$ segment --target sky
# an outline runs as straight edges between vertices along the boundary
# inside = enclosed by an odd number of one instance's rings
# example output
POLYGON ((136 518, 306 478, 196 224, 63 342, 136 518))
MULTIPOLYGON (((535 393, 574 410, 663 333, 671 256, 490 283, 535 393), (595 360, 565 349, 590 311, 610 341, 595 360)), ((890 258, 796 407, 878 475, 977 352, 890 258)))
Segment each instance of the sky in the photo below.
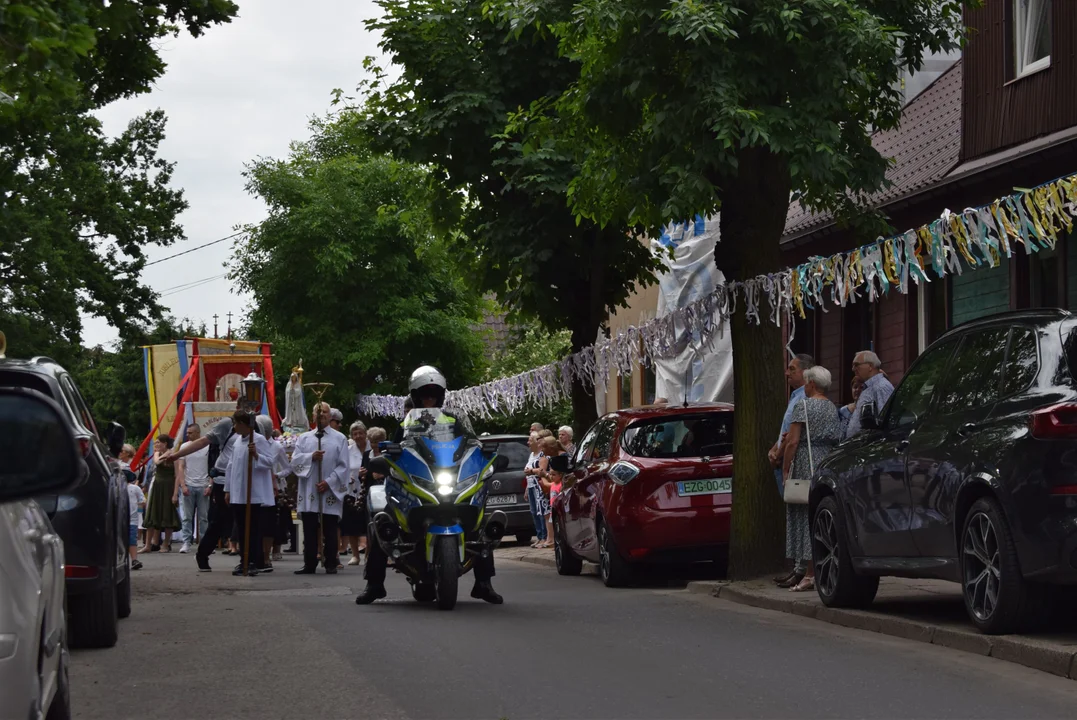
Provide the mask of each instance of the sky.
MULTIPOLYGON (((376 35, 365 29, 364 20, 377 16, 379 8, 370 0, 238 0, 239 14, 230 24, 213 27, 197 40, 185 34, 163 42, 160 54, 169 66, 152 93, 109 105, 98 113, 107 134, 117 136, 131 119, 150 109, 163 108, 169 120, 159 154, 176 165, 171 186, 183 189, 190 208, 178 217, 187 238, 169 247, 147 247, 150 262, 232 234, 236 226, 260 221, 265 215, 265 205, 244 191, 243 165, 259 157, 285 157, 291 141, 306 139, 309 119, 329 111, 332 90, 339 87, 350 93, 363 77, 362 59, 379 54, 376 35)), ((214 314, 220 315, 220 334, 224 336, 227 312, 233 313, 233 323, 244 316, 250 299, 232 291, 225 277, 185 290, 173 290, 183 285, 223 274, 233 251, 231 240, 144 269, 143 282, 164 295, 160 301, 176 317, 204 323, 212 335, 214 314)), ((82 342, 87 346, 110 345, 118 334, 102 319, 85 317, 82 342)))

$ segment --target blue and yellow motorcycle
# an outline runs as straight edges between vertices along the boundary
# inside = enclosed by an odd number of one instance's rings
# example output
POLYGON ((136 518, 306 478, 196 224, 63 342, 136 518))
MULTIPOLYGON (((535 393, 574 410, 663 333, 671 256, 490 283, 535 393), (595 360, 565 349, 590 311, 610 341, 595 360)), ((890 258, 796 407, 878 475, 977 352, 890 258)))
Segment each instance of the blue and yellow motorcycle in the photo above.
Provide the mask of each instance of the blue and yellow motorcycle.
POLYGON ((477 556, 494 552, 504 534, 507 522, 503 511, 486 512, 487 479, 507 462, 507 458, 496 455, 496 445, 485 446, 476 440, 464 436, 454 437, 452 418, 435 408, 411 411, 405 421, 405 437, 401 444, 382 443, 383 455, 370 460, 367 470, 385 476, 384 485, 372 487, 369 500, 373 529, 372 535, 386 553, 396 571, 405 575, 412 587, 413 598, 421 602, 437 602, 439 609, 450 610, 456 605, 459 577, 470 571, 477 556))

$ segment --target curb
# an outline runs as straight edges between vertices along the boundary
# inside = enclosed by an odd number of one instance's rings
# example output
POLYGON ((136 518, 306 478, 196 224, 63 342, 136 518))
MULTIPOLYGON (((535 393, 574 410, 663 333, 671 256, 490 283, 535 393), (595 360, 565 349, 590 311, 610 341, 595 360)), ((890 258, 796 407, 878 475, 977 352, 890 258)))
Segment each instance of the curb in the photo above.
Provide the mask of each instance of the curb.
MULTIPOLYGON (((526 554, 524 555, 514 555, 506 553, 494 556, 500 559, 527 563, 552 568, 556 568, 556 563, 554 557, 538 556, 526 554)), ((580 575, 595 575, 598 567, 590 563, 585 563, 580 575)))
POLYGON ((816 602, 777 598, 724 582, 698 581, 688 583, 687 589, 690 593, 703 594, 741 604, 806 617, 840 626, 869 631, 900 638, 933 644, 979 655, 992 657, 1058 676, 1077 680, 1077 646, 1062 647, 1044 644, 1021 636, 990 636, 971 630, 926 624, 905 618, 858 610, 828 608, 816 602))

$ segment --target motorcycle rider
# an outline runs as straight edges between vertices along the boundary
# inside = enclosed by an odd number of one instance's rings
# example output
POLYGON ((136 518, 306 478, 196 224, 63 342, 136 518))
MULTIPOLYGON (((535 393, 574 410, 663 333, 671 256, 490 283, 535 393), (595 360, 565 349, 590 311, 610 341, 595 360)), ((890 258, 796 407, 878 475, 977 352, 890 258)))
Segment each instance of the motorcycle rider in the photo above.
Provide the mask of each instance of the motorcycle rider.
MULTIPOLYGON (((443 375, 435 367, 423 366, 413 372, 409 384, 410 396, 415 408, 441 409, 444 402, 447 384, 443 375)), ((367 583, 365 589, 356 597, 356 604, 361 605, 369 604, 387 595, 384 583, 388 558, 376 537, 371 534, 367 543, 368 553, 364 574, 367 583)), ((470 596, 494 604, 503 604, 503 599, 492 587, 491 579, 495 574, 493 552, 485 556, 477 555, 472 565, 476 580, 470 596)), ((474 433, 463 418, 454 417, 443 410, 435 422, 440 426, 452 426, 453 438, 464 436, 474 440, 474 433)), ((409 433, 422 429, 423 420, 411 413, 405 420, 403 427, 405 440, 409 433)))

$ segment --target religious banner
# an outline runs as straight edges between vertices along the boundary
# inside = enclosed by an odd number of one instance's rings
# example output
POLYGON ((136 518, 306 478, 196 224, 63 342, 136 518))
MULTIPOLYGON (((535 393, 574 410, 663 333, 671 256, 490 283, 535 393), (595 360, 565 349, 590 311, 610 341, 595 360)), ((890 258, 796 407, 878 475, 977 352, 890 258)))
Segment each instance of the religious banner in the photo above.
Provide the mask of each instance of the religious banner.
MULTIPOLYGON (((166 407, 174 396, 182 379, 190 365, 190 346, 183 341, 166 344, 143 347, 144 353, 145 370, 147 377, 147 388, 151 401, 151 426, 159 421, 158 413, 166 407)), ((174 402, 161 421, 161 427, 171 427, 178 410, 174 402)))

